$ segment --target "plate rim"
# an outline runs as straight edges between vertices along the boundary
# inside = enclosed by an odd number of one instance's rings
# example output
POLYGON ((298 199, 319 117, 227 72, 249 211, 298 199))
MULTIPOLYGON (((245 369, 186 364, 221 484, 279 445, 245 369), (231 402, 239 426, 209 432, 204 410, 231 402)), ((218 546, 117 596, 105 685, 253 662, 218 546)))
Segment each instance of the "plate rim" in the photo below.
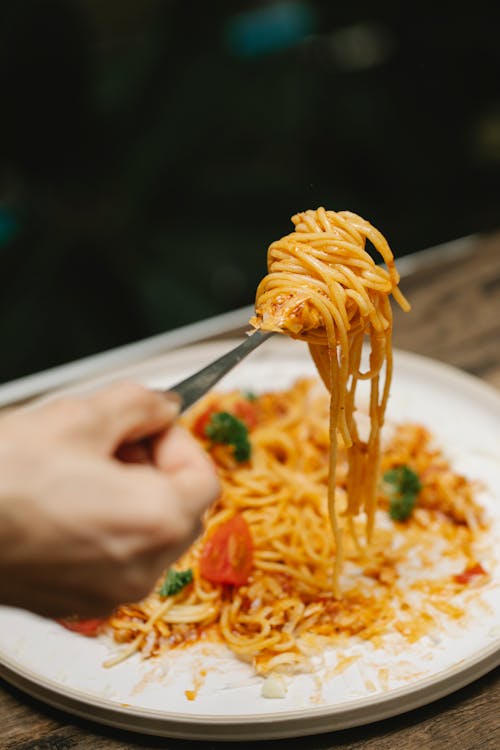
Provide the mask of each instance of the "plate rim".
POLYGON ((248 739, 274 739, 317 734, 365 725, 399 715, 436 701, 459 690, 500 666, 500 636, 478 652, 434 675, 417 680, 409 687, 403 686, 379 695, 352 700, 336 708, 331 705, 315 706, 278 713, 218 715, 188 714, 177 712, 164 713, 159 710, 118 703, 107 698, 85 693, 70 686, 63 686, 45 677, 33 679, 28 670, 4 660, 0 661, 0 677, 30 695, 60 710, 114 727, 151 735, 190 739, 234 740, 245 739, 244 730, 251 732, 248 739), (314 726, 308 725, 311 720, 315 722, 314 726))

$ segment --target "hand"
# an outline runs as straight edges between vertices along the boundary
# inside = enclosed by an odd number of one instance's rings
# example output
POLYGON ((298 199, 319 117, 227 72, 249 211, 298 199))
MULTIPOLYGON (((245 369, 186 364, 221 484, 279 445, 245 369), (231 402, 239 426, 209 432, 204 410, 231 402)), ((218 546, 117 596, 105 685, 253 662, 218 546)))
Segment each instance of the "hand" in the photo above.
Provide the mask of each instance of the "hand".
POLYGON ((203 512, 219 493, 219 483, 211 460, 189 433, 173 423, 178 412, 178 403, 136 384, 122 383, 89 396, 61 398, 28 410, 11 413, 0 419, 0 602, 26 608, 47 616, 96 616, 109 614, 116 604, 141 600, 150 591, 162 571, 180 555, 198 533, 203 512), (117 458, 128 454, 141 462, 132 464, 117 458))

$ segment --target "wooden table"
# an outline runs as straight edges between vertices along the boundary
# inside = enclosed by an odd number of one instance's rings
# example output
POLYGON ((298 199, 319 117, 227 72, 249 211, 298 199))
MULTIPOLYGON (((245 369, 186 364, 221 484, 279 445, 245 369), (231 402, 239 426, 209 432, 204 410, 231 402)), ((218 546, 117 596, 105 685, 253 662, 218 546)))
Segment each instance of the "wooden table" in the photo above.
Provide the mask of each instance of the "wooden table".
MULTIPOLYGON (((402 287, 412 304, 412 312, 406 316, 395 309, 395 345, 399 348, 414 351, 449 363, 466 370, 500 388, 500 233, 470 238, 456 246, 422 254, 421 260, 405 277, 402 287)), ((322 735, 268 742, 265 747, 290 750, 364 749, 439 750, 456 747, 460 750, 498 750, 500 746, 500 667, 470 685, 436 702, 403 715, 367 726, 322 735)), ((0 683, 0 749, 5 750, 110 750, 140 748, 160 748, 193 750, 197 748, 227 748, 227 744, 175 740, 133 734, 95 724, 47 707, 5 683, 0 683)), ((251 747, 252 743, 244 742, 241 748, 251 747)))

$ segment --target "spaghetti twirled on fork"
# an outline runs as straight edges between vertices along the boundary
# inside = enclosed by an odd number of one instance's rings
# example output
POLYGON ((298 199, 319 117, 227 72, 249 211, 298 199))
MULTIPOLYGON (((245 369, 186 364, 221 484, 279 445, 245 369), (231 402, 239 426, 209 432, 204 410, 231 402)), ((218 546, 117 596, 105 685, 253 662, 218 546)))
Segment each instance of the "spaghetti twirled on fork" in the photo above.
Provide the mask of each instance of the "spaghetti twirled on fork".
POLYGON ((399 277, 389 245, 383 235, 368 222, 356 214, 346 211, 336 212, 318 208, 293 215, 295 231, 270 245, 268 252, 268 274, 259 285, 256 295, 256 315, 251 321, 254 326, 267 330, 280 331, 307 342, 318 371, 331 396, 330 421, 329 513, 336 544, 336 591, 343 558, 343 542, 336 505, 337 430, 346 446, 348 463, 346 516, 354 536, 353 517, 364 510, 367 518, 367 539, 371 538, 375 513, 375 489, 379 470, 380 430, 383 424, 392 375, 392 314, 390 299, 391 293, 405 311, 410 306, 398 288, 399 277), (354 417, 356 391, 358 380, 370 380, 370 430, 367 440, 362 440, 354 417), (369 365, 365 373, 360 370, 363 343, 367 337, 370 345, 369 365), (378 266, 365 247, 368 239, 381 256, 386 267, 378 266))

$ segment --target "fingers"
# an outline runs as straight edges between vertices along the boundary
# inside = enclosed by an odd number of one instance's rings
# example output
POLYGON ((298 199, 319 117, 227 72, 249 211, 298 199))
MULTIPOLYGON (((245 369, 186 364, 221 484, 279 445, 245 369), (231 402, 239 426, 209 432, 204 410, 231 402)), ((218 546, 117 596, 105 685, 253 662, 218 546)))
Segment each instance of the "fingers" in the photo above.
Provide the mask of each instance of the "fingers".
POLYGON ((199 514, 210 504, 215 501, 220 493, 220 483, 213 462, 190 433, 179 425, 175 425, 172 429, 160 435, 153 441, 152 452, 154 464, 163 472, 168 474, 177 492, 184 497, 185 501, 193 512, 199 514))
MULTIPOLYGON (((120 476, 121 489, 118 493, 121 511, 118 518, 114 517, 113 523, 115 528, 120 524, 124 530, 128 526, 128 539, 135 551, 156 550, 165 555, 172 561, 184 551, 199 533, 204 512, 220 495, 220 483, 212 462, 192 437, 180 427, 175 426, 152 446, 154 465, 129 464, 116 469, 120 476), (132 526, 125 508, 129 508, 135 520, 132 526)), ((120 555, 120 550, 118 546, 111 554, 120 555)))
POLYGON ((177 424, 154 440, 151 445, 153 463, 148 465, 137 463, 108 466, 107 470, 114 474, 115 491, 114 496, 119 498, 120 513, 109 515, 109 504, 96 503, 97 513, 107 515, 107 521, 102 517, 99 525, 109 524, 108 553, 113 557, 125 559, 130 555, 155 550, 171 563, 184 551, 200 532, 202 516, 206 510, 219 496, 221 487, 213 462, 192 436, 177 424))
POLYGON ((122 382, 103 389, 93 394, 82 397, 63 397, 46 404, 39 409, 37 417, 38 431, 48 436, 69 438, 98 452, 113 455, 121 444, 136 442, 166 429, 175 419, 179 413, 180 403, 175 394, 164 394, 150 390, 144 386, 131 382, 122 382))
POLYGON ((100 422, 104 439, 113 452, 120 444, 128 442, 135 442, 159 432, 169 426, 178 415, 180 407, 180 400, 173 394, 161 394, 134 383, 125 382, 103 390, 88 399, 88 404, 94 412, 96 418, 96 422, 100 422))

